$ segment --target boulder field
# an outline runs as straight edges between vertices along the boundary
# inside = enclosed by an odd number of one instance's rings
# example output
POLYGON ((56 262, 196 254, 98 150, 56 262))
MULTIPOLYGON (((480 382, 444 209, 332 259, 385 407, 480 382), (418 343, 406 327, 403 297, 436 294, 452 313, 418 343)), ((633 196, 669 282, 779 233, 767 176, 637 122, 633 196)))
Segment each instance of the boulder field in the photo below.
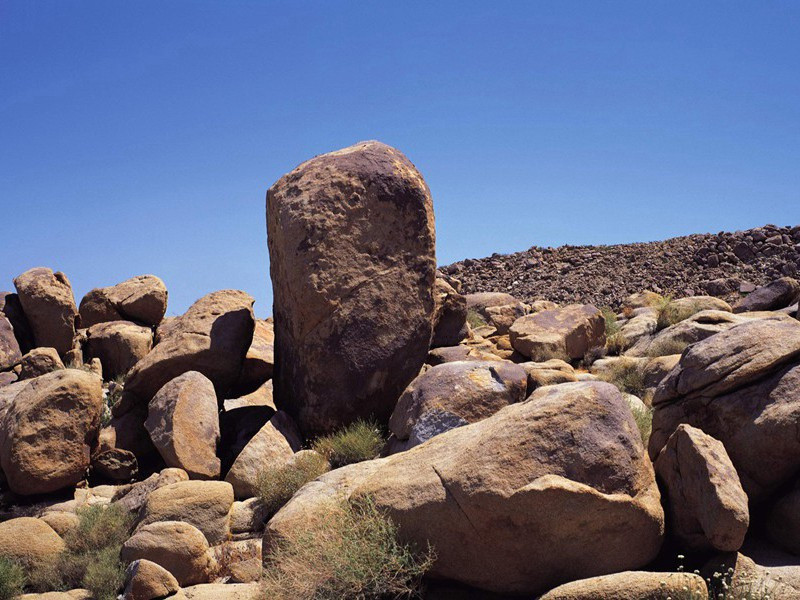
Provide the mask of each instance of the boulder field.
MULTIPOLYGON (((114 594, 126 600, 262 599, 280 561, 310 574, 286 597, 316 599, 313 576, 338 561, 379 534, 365 529, 360 544, 316 556, 314 565, 280 552, 294 541, 312 547, 319 527, 348 507, 372 507, 393 539, 380 547, 415 554, 428 550, 424 571, 412 577, 418 597, 428 599, 701 600, 750 598, 744 590, 768 590, 769 598, 800 598, 800 324, 797 305, 800 293, 791 256, 800 241, 800 228, 774 227, 655 243, 670 259, 692 257, 684 275, 676 275, 645 246, 632 248, 652 264, 645 274, 619 249, 532 249, 526 253, 436 268, 432 194, 418 169, 397 149, 371 140, 313 158, 284 175, 266 193, 266 219, 274 302, 271 318, 255 318, 253 297, 241 290, 217 290, 197 300, 183 315, 168 316, 168 286, 152 274, 90 290, 78 304, 66 275, 41 266, 14 279, 15 292, 0 292, 0 560, 19 563, 27 577, 25 600, 99 599, 96 574, 66 587, 41 577, 43 567, 54 581, 82 545, 117 542, 111 560, 119 562, 114 594), (98 514, 114 516, 117 530, 93 531, 98 514), (615 277, 585 277, 590 266, 616 268, 615 277)), ((408 597, 386 592, 339 595, 359 598, 408 597)))

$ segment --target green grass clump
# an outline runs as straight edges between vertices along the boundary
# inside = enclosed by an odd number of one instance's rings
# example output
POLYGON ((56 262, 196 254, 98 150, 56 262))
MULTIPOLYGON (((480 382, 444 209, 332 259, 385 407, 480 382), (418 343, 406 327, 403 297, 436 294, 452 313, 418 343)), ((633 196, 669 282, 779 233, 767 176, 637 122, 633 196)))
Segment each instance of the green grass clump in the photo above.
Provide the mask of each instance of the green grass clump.
POLYGON ((475 329, 486 326, 488 325, 487 321, 478 312, 473 309, 469 309, 467 312, 467 322, 472 329, 475 329))
POLYGON ((25 583, 25 573, 22 565, 14 561, 4 557, 0 557, 0 600, 10 600, 22 594, 25 583))
POLYGON ((644 374, 642 367, 639 364, 620 361, 621 362, 612 365, 606 372, 601 375, 601 379, 616 386, 621 392, 630 394, 642 398, 646 390, 644 374))
POLYGON ((386 514, 379 510, 369 497, 353 502, 342 501, 315 522, 306 523, 305 527, 281 540, 268 552, 263 575, 264 597, 273 600, 338 600, 344 598, 355 600, 377 600, 421 597, 423 576, 433 564, 434 554, 431 548, 421 552, 398 541, 396 526, 386 514))
POLYGON ((31 571, 28 584, 35 592, 61 591, 78 588, 88 589, 96 600, 115 600, 124 582, 124 566, 119 559, 122 544, 128 539, 133 523, 133 516, 123 508, 113 505, 94 505, 78 510, 79 524, 64 536, 65 549, 56 561, 38 566, 31 571))
POLYGON ((291 463, 279 468, 266 469, 259 474, 256 485, 257 491, 257 496, 270 517, 290 500, 293 495, 304 485, 328 471, 330 467, 326 458, 317 452, 302 452, 295 456, 291 463))
POLYGON ((342 466, 376 458, 381 451, 385 443, 381 430, 375 423, 359 420, 335 433, 317 438, 312 445, 312 449, 323 455, 330 463, 333 468, 338 468, 342 466))
POLYGON ((628 342, 622 333, 622 327, 618 322, 616 313, 608 306, 601 308, 601 312, 605 322, 606 347, 607 353, 614 355, 618 355, 628 348, 628 342))

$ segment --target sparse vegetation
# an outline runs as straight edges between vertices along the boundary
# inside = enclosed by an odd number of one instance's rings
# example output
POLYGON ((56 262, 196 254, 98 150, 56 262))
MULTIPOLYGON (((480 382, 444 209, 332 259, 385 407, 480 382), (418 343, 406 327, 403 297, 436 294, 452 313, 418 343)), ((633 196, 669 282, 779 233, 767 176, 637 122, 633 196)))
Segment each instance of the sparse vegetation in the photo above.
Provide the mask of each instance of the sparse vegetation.
POLYGON ((318 438, 311 447, 324 456, 330 463, 332 467, 336 468, 350 464, 376 458, 383 447, 385 442, 383 435, 376 423, 359 420, 335 433, 318 438))
POLYGON ((601 375, 601 379, 613 384, 623 392, 642 398, 646 390, 643 369, 638 363, 631 361, 621 360, 617 363, 612 365, 607 372, 601 375))
POLYGON ((690 345, 686 342, 680 340, 674 339, 654 340, 647 349, 647 355, 650 357, 654 357, 665 356, 675 354, 681 354, 690 345))
POLYGON ((336 600, 343 598, 358 600, 401 599, 419 598, 422 590, 422 578, 435 560, 431 547, 421 551, 398 541, 396 526, 389 517, 379 510, 369 497, 353 502, 342 501, 317 522, 308 524, 293 536, 280 542, 268 553, 263 575, 264 597, 273 600, 336 600))
POLYGON ((121 398, 124 387, 125 378, 124 374, 116 377, 108 383, 107 390, 104 400, 103 412, 101 416, 101 425, 104 426, 108 425, 112 417, 112 410, 121 398))
POLYGON ((673 303, 672 295, 668 295, 660 298, 653 304, 657 317, 657 330, 663 329, 679 322, 677 310, 673 303))
POLYGON ((620 355, 628 346, 628 341, 622 333, 622 327, 618 322, 616 313, 609 307, 603 307, 601 310, 605 323, 606 346, 605 346, 607 353, 614 355, 620 355))
POLYGON ((14 561, 4 557, 0 557, 0 600, 10 600, 22 594, 25 582, 25 573, 22 565, 14 561))
POLYGON ((467 322, 472 329, 475 329, 489 325, 484 318, 478 312, 473 309, 469 309, 467 312, 467 322))
POLYGON ((78 510, 79 522, 76 528, 64 536, 66 547, 56 562, 36 566, 31 572, 28 584, 33 590, 39 592, 68 590, 81 587, 88 589, 96 600, 115 600, 124 580, 124 568, 119 559, 120 548, 129 535, 133 521, 132 515, 117 505, 94 505, 78 510))
POLYGON ((653 410, 649 407, 633 406, 632 404, 631 411, 640 433, 642 441, 646 448, 652 431, 652 420, 653 410))
POLYGON ((282 467, 267 469, 261 472, 257 481, 257 490, 259 499, 270 516, 276 512, 306 483, 318 477, 329 470, 329 465, 324 456, 315 452, 304 452, 295 456, 292 462, 282 467))

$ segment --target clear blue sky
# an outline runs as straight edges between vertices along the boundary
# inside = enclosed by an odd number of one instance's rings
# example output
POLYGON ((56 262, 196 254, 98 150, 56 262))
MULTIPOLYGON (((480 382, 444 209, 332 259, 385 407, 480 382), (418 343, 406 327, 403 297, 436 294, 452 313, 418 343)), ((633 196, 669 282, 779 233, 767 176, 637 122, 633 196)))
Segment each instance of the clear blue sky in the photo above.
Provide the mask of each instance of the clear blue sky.
POLYGON ((650 240, 696 232, 742 229, 768 223, 800 224, 800 2, 596 2, 459 2, 161 0, 154 2, 0 0, 0 289, 11 289, 13 276, 40 264, 66 272, 79 300, 92 287, 110 285, 136 274, 155 273, 164 279, 170 291, 169 314, 180 314, 198 297, 217 288, 241 288, 256 296, 259 316, 272 313, 264 209, 266 188, 285 172, 311 156, 367 139, 378 139, 402 149, 425 175, 435 198, 439 264, 537 245, 592 244, 650 240))

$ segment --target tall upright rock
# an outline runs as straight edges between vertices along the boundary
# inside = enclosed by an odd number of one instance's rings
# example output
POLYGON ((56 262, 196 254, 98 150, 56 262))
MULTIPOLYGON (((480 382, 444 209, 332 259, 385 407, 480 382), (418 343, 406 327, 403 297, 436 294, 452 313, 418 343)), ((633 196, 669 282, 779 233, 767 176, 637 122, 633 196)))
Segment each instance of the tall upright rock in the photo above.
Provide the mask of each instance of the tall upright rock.
POLYGON ((369 141, 310 159, 277 181, 267 192, 267 229, 274 297, 275 343, 274 387, 277 405, 291 413, 306 436, 324 433, 360 418, 374 418, 385 424, 405 386, 420 372, 431 339, 435 269, 435 233, 432 201, 428 186, 413 164, 400 151, 376 141, 369 141))
POLYGON ((63 358, 72 347, 75 330, 75 322, 78 315, 70 282, 62 272, 54 272, 50 268, 38 267, 29 270, 17 277, 14 281, 23 310, 31 326, 36 346, 55 348, 63 358))

